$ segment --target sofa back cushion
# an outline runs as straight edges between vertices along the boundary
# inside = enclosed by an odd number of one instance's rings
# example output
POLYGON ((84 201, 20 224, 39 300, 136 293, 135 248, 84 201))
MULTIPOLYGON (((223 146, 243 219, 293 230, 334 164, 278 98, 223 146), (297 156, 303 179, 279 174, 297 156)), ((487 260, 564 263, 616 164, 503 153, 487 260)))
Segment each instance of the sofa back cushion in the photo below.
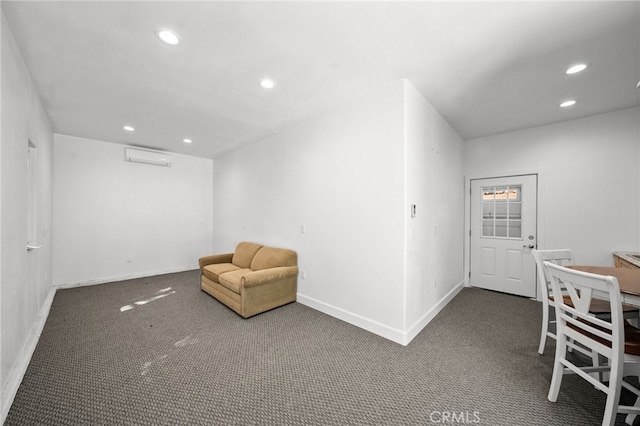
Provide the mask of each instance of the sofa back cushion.
POLYGON ((232 258, 232 263, 237 266, 241 268, 249 268, 255 255, 263 246, 258 244, 247 242, 240 242, 236 248, 232 258))
POLYGON ((283 266, 297 266, 297 255, 295 251, 264 246, 258 250, 251 263, 250 268, 255 271, 260 270, 283 266))

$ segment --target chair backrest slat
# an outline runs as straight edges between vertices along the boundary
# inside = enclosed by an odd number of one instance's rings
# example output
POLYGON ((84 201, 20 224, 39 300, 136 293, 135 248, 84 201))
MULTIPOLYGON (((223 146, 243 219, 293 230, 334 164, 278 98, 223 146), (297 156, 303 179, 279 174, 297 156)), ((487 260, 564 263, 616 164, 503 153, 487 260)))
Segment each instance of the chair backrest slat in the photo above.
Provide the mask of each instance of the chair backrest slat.
POLYGON ((611 341, 612 339, 612 327, 610 323, 607 323, 607 326, 601 326, 598 324, 590 323, 575 317, 571 315, 562 315, 563 320, 572 325, 574 329, 579 329, 585 332, 596 336, 604 340, 611 341))

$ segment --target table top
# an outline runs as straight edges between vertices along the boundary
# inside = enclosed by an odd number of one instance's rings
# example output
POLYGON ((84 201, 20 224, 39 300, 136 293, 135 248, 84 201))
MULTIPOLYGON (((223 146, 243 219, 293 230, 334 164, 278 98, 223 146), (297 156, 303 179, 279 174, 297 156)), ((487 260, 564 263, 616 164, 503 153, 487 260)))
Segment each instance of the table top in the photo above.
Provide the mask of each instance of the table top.
POLYGON ((585 272, 608 276, 613 276, 617 278, 621 293, 624 293, 636 296, 640 296, 640 268, 620 268, 604 266, 597 266, 576 265, 572 266, 568 268, 579 270, 585 272))

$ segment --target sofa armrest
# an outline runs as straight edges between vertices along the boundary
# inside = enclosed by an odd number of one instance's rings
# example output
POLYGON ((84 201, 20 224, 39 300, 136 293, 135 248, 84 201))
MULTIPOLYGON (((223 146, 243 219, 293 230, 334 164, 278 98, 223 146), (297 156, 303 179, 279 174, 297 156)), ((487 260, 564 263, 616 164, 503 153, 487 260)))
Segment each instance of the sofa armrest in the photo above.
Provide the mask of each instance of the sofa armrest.
POLYGON ((288 266, 286 267, 277 267, 256 271, 249 272, 242 277, 241 281, 243 288, 249 288, 259 286, 273 281, 296 276, 298 273, 298 266, 288 266))
POLYGON ((199 265, 201 270, 205 266, 210 264, 223 263, 231 263, 233 257, 233 253, 229 253, 225 254, 219 254, 202 257, 199 260, 199 265))

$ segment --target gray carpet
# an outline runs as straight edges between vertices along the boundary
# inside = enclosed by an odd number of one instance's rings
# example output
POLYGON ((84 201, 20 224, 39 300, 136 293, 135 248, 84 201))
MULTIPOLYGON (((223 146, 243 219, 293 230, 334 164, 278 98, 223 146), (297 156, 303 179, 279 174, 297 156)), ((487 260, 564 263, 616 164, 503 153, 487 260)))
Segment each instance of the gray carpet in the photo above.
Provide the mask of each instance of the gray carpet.
POLYGON ((199 289, 197 271, 186 272, 58 291, 37 348, 4 425, 373 425, 479 424, 484 425, 599 425, 603 411, 605 395, 574 376, 565 376, 558 403, 547 402, 554 343, 548 343, 545 356, 536 354, 541 316, 539 303, 518 297, 476 289, 464 289, 406 348, 295 302, 246 321, 199 289))

